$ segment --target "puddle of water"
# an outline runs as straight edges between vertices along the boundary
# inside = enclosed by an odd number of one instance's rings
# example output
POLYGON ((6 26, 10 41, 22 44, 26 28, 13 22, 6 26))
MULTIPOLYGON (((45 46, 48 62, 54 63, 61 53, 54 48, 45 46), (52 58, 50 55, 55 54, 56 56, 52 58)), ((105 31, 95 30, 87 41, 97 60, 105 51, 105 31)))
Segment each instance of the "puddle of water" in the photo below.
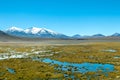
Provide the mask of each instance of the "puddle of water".
POLYGON ((64 71, 66 71, 70 69, 71 69, 72 72, 78 72, 82 73, 91 72, 95 72, 101 70, 104 72, 110 72, 114 70, 114 65, 109 64, 105 64, 91 63, 86 63, 88 62, 77 64, 79 63, 75 63, 63 62, 58 61, 49 59, 50 58, 46 58, 42 60, 42 62, 54 64, 57 64, 63 68, 60 68, 64 71))
POLYGON ((120 58, 120 56, 114 56, 115 60, 116 59, 120 58))
POLYGON ((8 72, 12 74, 15 74, 15 70, 11 68, 7 68, 8 72))
MULTIPOLYGON (((95 76, 96 75, 97 75, 101 74, 97 71, 101 71, 103 75, 108 76, 108 72, 113 72, 114 70, 114 65, 109 64, 105 64, 91 63, 86 63, 88 62, 82 63, 75 63, 65 62, 61 62, 56 60, 52 60, 48 58, 41 59, 37 58, 33 58, 33 60, 35 60, 46 63, 50 63, 50 65, 52 65, 57 64, 58 66, 54 68, 57 70, 63 71, 64 77, 69 78, 75 79, 73 78, 75 77, 74 74, 75 72, 79 72, 83 74, 87 73, 88 72, 96 72, 95 76), (71 75, 65 74, 64 71, 70 71, 71 73, 71 75)), ((89 78, 92 76, 88 77, 88 79, 89 80, 89 78)))
POLYGON ((118 51, 115 50, 113 49, 110 49, 106 50, 101 50, 104 52, 110 52, 114 53, 118 51))

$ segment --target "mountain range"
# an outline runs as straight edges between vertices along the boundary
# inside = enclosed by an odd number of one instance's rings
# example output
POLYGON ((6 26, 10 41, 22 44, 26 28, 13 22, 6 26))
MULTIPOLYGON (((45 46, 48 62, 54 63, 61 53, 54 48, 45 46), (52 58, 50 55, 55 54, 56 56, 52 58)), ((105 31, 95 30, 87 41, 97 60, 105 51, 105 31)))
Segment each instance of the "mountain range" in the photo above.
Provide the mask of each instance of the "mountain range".
POLYGON ((25 37, 30 38, 47 38, 50 39, 50 38, 54 39, 52 38, 57 39, 55 38, 60 39, 72 39, 87 38, 96 38, 111 37, 120 37, 120 33, 115 33, 109 36, 106 36, 102 34, 97 34, 90 36, 82 36, 78 34, 71 36, 69 36, 56 32, 49 29, 43 28, 32 27, 30 28, 24 29, 16 27, 12 27, 10 28, 3 32, 4 31, 0 31, 0 37, 3 36, 12 37, 10 36, 15 37, 22 37, 23 39, 23 37, 27 38, 25 37))
POLYGON ((37 38, 67 38, 69 37, 63 34, 58 33, 49 29, 43 28, 32 27, 27 29, 23 29, 15 27, 12 27, 10 28, 5 31, 6 33, 14 36, 23 37, 37 38))

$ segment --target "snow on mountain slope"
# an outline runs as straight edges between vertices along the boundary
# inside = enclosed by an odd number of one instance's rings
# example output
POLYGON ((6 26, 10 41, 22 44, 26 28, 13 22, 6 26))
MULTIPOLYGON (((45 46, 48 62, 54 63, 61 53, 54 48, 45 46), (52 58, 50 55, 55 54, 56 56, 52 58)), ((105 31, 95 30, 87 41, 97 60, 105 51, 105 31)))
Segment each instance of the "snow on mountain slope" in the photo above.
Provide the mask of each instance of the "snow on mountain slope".
POLYGON ((37 34, 40 30, 40 28, 33 27, 31 28, 25 29, 24 32, 26 33, 37 34))
POLYGON ((12 28, 7 29, 7 31, 11 31, 12 32, 17 31, 22 32, 20 31, 25 31, 23 29, 15 27, 10 27, 12 28))
POLYGON ((11 35, 23 37, 33 37, 46 38, 67 38, 67 36, 63 34, 58 33, 49 29, 43 28, 32 27, 27 29, 23 29, 15 27, 12 27, 5 32, 11 35))
POLYGON ((52 34, 60 34, 58 33, 53 31, 45 28, 42 28, 32 27, 24 30, 25 33, 38 34, 49 34, 47 33, 52 34))
MULTIPOLYGON (((30 27, 32 28, 23 29, 16 27, 12 27, 8 29, 5 31, 5 32, 10 35, 21 37, 24 37, 37 38, 35 37, 40 38, 63 38, 67 39, 70 38, 68 39, 73 38, 71 39, 76 38, 74 39, 79 38, 97 38, 108 37, 102 34, 97 34, 90 36, 81 36, 78 34, 75 35, 71 37, 67 36, 63 34, 58 33, 49 29, 44 28, 30 27)), ((113 37, 120 37, 120 33, 114 33, 115 34, 109 36, 113 37)))

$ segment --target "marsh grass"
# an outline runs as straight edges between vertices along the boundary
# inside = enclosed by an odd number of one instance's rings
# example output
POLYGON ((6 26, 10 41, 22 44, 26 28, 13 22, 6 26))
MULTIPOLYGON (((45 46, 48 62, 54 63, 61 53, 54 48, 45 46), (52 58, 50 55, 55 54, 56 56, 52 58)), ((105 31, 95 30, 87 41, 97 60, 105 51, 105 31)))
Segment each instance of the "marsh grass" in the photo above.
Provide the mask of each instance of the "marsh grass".
MULTIPOLYGON (((41 58, 41 56, 42 54, 44 58, 49 58, 64 62, 82 63, 84 62, 99 63, 103 63, 114 64, 115 66, 115 71, 109 73, 107 77, 100 73, 101 74, 96 77, 94 77, 96 73, 94 72, 89 72, 85 74, 77 73, 74 74, 75 78, 83 80, 86 80, 88 77, 89 75, 90 79, 91 80, 97 80, 101 79, 108 80, 120 79, 120 58, 113 58, 116 56, 120 56, 120 42, 101 42, 97 43, 90 44, 76 45, 56 45, 38 46, 28 46, 21 44, 23 45, 14 45, 10 46, 6 45, 1 45, 0 48, 0 54, 8 53, 9 54, 15 54, 20 53, 18 54, 25 53, 30 53, 30 56, 33 56, 41 58), (117 52, 102 51, 104 50, 114 50, 117 52), (35 52, 39 52, 38 54, 34 54, 35 52), (49 54, 53 54, 49 56, 48 56, 49 54)), ((3 79, 12 80, 32 80, 39 79, 43 80, 50 79, 66 79, 63 73, 72 75, 71 74, 71 72, 63 72, 60 70, 53 69, 59 65, 55 65, 51 66, 49 64, 41 63, 43 62, 34 61, 29 58, 25 58, 27 59, 14 59, 0 60, 0 79, 5 80, 3 79), (16 74, 12 74, 7 71, 6 68, 11 68, 15 70, 16 72, 16 74)))
MULTIPOLYGON (((64 62, 64 61, 67 62, 79 63, 88 62, 94 63, 98 63, 102 64, 100 63, 114 64, 115 68, 115 71, 114 72, 110 72, 108 75, 108 77, 106 77, 102 74, 98 76, 100 77, 97 78, 101 79, 100 78, 107 80, 112 79, 120 79, 120 58, 113 58, 116 56, 120 56, 120 43, 95 43, 97 44, 81 45, 76 45, 56 46, 58 47, 51 49, 54 51, 61 51, 61 53, 59 54, 53 54, 55 55, 50 58, 57 60, 64 62), (102 51, 103 50, 114 50, 117 52, 102 51)), ((92 75, 91 71, 89 74, 85 74, 84 77, 85 78, 86 75, 92 75)), ((90 79, 95 80, 97 80, 94 77, 90 79)), ((76 76, 78 76, 81 78, 84 78, 82 77, 80 77, 80 75, 80 74, 76 76)), ((81 79, 83 80, 85 79, 81 79)))
POLYGON ((50 66, 47 64, 41 62, 33 61, 29 59, 11 59, 7 60, 1 60, 0 63, 0 73, 2 73, 3 71, 4 74, 0 76, 0 79, 5 80, 3 79, 7 78, 7 80, 20 80, 18 79, 26 80, 37 79, 37 78, 41 79, 54 78, 59 78, 63 77, 63 74, 55 74, 54 66, 50 66), (15 70, 15 74, 12 74, 7 71, 6 68, 11 68, 15 70))

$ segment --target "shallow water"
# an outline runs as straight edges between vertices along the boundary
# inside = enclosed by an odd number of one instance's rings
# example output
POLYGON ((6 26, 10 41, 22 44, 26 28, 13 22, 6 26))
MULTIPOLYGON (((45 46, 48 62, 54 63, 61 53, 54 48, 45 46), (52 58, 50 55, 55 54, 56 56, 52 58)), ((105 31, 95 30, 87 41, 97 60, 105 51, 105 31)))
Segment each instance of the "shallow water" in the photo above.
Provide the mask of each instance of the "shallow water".
POLYGON ((8 72, 12 74, 15 74, 15 70, 11 68, 7 68, 8 72))
POLYGON ((101 50, 104 52, 109 52, 114 53, 118 51, 113 49, 112 49, 109 49, 105 50, 101 50))
MULTIPOLYGON (((110 72, 113 72, 114 70, 114 65, 109 64, 105 64, 91 63, 86 62, 84 63, 74 63, 66 62, 62 62, 55 60, 54 60, 47 58, 41 59, 37 58, 33 58, 33 60, 35 60, 46 63, 50 63, 50 65, 58 64, 57 65, 59 66, 55 67, 56 70, 63 71, 61 72, 65 75, 63 76, 67 78, 72 78, 74 80, 74 76, 75 78, 74 73, 77 72, 84 74, 88 72, 96 72, 95 76, 94 74, 95 77, 100 74, 102 73, 103 75, 108 76, 109 71, 110 72), (71 73, 71 75, 69 75, 63 72, 67 72, 65 71, 70 71, 71 73), (98 72, 101 71, 101 73, 98 72)), ((90 77, 92 76, 88 76, 88 80, 90 80, 90 77)))
POLYGON ((86 62, 84 63, 76 63, 62 62, 58 61, 49 59, 50 58, 46 58, 42 60, 42 62, 54 64, 57 64, 63 68, 60 68, 64 71, 66 71, 70 69, 71 67, 71 71, 74 72, 86 73, 87 72, 95 72, 101 70, 104 72, 110 72, 114 70, 114 65, 109 64, 105 64, 91 63, 86 62))
MULTIPOLYGON (((58 64, 57 65, 59 66, 55 67, 56 70, 60 70, 64 75, 65 77, 74 79, 74 73, 77 72, 84 74, 88 72, 96 72, 96 73, 98 76, 99 72, 98 74, 97 72, 101 71, 105 76, 108 76, 108 72, 113 72, 114 70, 114 65, 109 64, 105 64, 93 63, 83 62, 85 63, 77 63, 63 62, 55 60, 54 60, 47 58, 41 58, 33 57, 32 55, 31 59, 32 57, 32 60, 38 61, 46 63, 50 63, 50 65, 58 64), (63 72, 67 72, 65 71, 69 71, 73 74, 69 75, 63 72)), ((1 59, 16 58, 23 58, 26 56, 22 54, 15 54, 13 55, 9 55, 11 56, 5 55, 1 56, 0 59, 3 60, 1 59)), ((8 69, 6 70, 12 74, 15 74, 15 70, 10 68, 6 68, 8 69)), ((90 78, 90 76, 87 77, 90 78)))
POLYGON ((120 56, 114 56, 115 60, 116 59, 120 58, 120 56))

